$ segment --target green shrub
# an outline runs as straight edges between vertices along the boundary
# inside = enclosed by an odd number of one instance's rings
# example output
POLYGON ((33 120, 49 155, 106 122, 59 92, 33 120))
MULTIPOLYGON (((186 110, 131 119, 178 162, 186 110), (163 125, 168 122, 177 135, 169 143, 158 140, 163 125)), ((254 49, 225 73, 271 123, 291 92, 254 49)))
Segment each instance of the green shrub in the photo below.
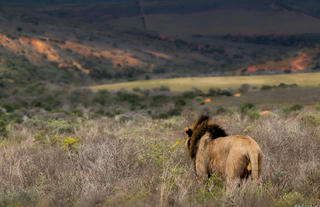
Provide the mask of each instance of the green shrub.
POLYGON ((246 115, 251 119, 256 119, 260 118, 260 112, 255 109, 254 104, 250 103, 244 103, 240 105, 239 110, 242 115, 246 115))
POLYGON ((200 186, 196 191, 192 199, 195 199, 197 203, 202 204, 203 204, 217 200, 222 198, 224 192, 224 188, 222 180, 217 175, 213 174, 212 174, 210 178, 206 181, 205 185, 200 186))
POLYGON ((80 105, 78 104, 83 104, 84 106, 88 106, 91 102, 92 98, 91 100, 92 91, 88 89, 79 89, 71 91, 71 92, 68 97, 69 101, 69 103, 73 106, 80 105))
POLYGON ((122 102, 126 102, 131 104, 132 105, 136 105, 141 101, 141 97, 138 95, 133 93, 123 92, 118 92, 117 95, 117 101, 122 102))
POLYGON ((287 88, 298 87, 298 85, 294 83, 295 84, 291 84, 281 83, 277 86, 280 88, 287 88))
POLYGON ((155 95, 157 96, 152 96, 151 101, 151 102, 150 106, 152 107, 163 106, 163 105, 168 103, 170 100, 170 98, 168 96, 164 95, 155 95))
POLYGON ((17 123, 21 123, 23 122, 23 118, 21 114, 14 112, 15 113, 10 113, 7 118, 9 119, 7 120, 17 123))
POLYGON ((304 115, 301 119, 302 123, 306 126, 308 127, 309 126, 313 126, 315 127, 320 125, 320 114, 306 114, 308 115, 304 115))
POLYGON ((21 106, 19 104, 9 103, 4 103, 0 105, 7 110, 5 111, 9 113, 14 111, 20 108, 21 106))
POLYGON ((179 98, 179 99, 175 101, 175 107, 182 107, 186 105, 186 102, 181 98, 179 98))
POLYGON ((74 132, 74 129, 75 123, 69 120, 57 120, 51 119, 53 120, 47 120, 49 121, 45 122, 45 128, 53 133, 70 133, 74 132))
POLYGON ((203 96, 207 95, 205 94, 200 90, 196 88, 192 88, 191 90, 183 92, 182 96, 185 98, 193 99, 194 98, 198 96, 203 96))
POLYGON ((320 164, 319 162, 316 166, 306 171, 306 178, 305 180, 299 188, 304 194, 314 198, 320 198, 320 188, 319 184, 320 180, 320 164))
POLYGON ((273 88, 273 86, 267 85, 262 85, 261 90, 269 90, 273 88))
POLYGON ((163 113, 157 114, 152 115, 152 118, 159 119, 167 119, 174 116, 180 116, 182 111, 183 110, 179 107, 175 107, 173 108, 168 111, 163 113))
POLYGON ((275 207, 286 207, 301 206, 299 205, 304 206, 305 202, 306 202, 304 196, 298 192, 288 192, 290 193, 286 193, 275 203, 275 207))
POLYGON ((181 111, 182 111, 180 107, 175 107, 171 109, 167 112, 168 116, 168 117, 177 116, 181 115, 181 111))
POLYGON ((8 134, 7 127, 7 122, 1 119, 0 120, 0 138, 7 138, 8 134))
POLYGON ((116 108, 112 108, 110 109, 99 109, 94 112, 94 117, 105 116, 112 118, 122 113, 120 109, 116 108))
POLYGON ((160 86, 159 90, 162 91, 170 91, 170 88, 167 86, 160 86))
POLYGON ((210 88, 207 94, 207 96, 216 96, 217 94, 217 90, 213 88, 210 88))
POLYGON ((250 85, 248 84, 242 84, 240 88, 239 87, 239 92, 243 93, 247 93, 249 91, 250 87, 250 85))
POLYGON ((320 110, 320 104, 315 104, 314 107, 316 110, 320 110))
POLYGON ((191 91, 187 91, 185 92, 181 95, 185 98, 192 99, 196 97, 197 95, 195 92, 191 91))
POLYGON ((232 96, 233 95, 232 92, 227 89, 221 89, 223 90, 219 89, 218 88, 217 95, 220 96, 232 96))
POLYGON ((245 114, 250 110, 254 109, 254 104, 250 103, 242 103, 239 108, 240 113, 245 114))
POLYGON ((110 92, 106 90, 100 90, 94 95, 93 102, 98 103, 101 105, 105 105, 110 102, 110 92))
POLYGON ((44 130, 42 130, 40 131, 34 135, 34 142, 42 144, 45 144, 47 139, 46 136, 46 134, 44 130))
POLYGON ((79 117, 83 117, 83 111, 80 109, 71 109, 70 111, 69 109, 69 114, 72 116, 79 117))
POLYGON ((303 106, 299 104, 296 104, 292 106, 291 105, 290 110, 295 111, 301 110, 303 107, 303 106))
POLYGON ((140 88, 136 87, 132 89, 132 91, 137 92, 142 92, 142 90, 140 88))
POLYGON ((105 111, 104 109, 99 109, 94 112, 95 116, 99 116, 97 117, 101 116, 104 116, 106 112, 105 111))
POLYGON ((284 107, 283 110, 284 113, 289 113, 294 111, 298 111, 302 109, 303 107, 303 106, 299 104, 296 104, 288 107, 284 107))
POLYGON ((247 114, 250 119, 255 119, 253 120, 258 119, 260 118, 260 113, 256 110, 249 110, 247 113, 247 114))
POLYGON ((216 109, 215 114, 220 115, 218 114, 223 114, 227 112, 227 109, 223 108, 225 107, 220 106, 216 109))

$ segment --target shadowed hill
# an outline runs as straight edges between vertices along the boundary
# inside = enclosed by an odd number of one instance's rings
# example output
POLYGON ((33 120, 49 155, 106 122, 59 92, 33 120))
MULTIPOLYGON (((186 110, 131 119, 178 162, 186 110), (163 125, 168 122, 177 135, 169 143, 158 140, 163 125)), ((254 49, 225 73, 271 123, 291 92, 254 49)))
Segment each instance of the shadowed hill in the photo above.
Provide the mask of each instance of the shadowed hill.
MULTIPOLYGON (((313 15, 308 15, 310 6, 317 3, 311 0, 303 7, 293 1, 285 0, 272 1, 232 0, 223 1, 219 0, 210 1, 206 0, 197 1, 190 0, 186 1, 142 1, 142 6, 145 14, 146 26, 146 32, 141 21, 140 11, 135 1, 89 1, 44 1, 40 4, 31 4, 37 1, 11 1, 11 5, 2 0, 2 9, 0 13, 0 32, 1 72, 6 79, 18 81, 7 67, 6 62, 13 59, 23 59, 33 66, 58 71, 68 77, 72 74, 84 83, 90 82, 127 80, 187 76, 238 74, 242 73, 251 74, 315 71, 320 69, 319 55, 320 31, 320 20, 313 15)), ((56 76, 52 76, 48 79, 54 80, 56 76)))

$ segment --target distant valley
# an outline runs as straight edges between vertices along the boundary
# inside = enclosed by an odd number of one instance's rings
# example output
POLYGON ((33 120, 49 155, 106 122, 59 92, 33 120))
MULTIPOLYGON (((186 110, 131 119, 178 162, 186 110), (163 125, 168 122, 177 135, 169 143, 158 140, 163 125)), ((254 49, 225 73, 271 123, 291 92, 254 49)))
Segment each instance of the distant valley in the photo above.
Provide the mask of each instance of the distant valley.
MULTIPOLYGON (((44 2, 38 5, 18 3, 2 3, 0 14, 0 52, 1 56, 0 69, 3 84, 10 84, 23 81, 11 68, 27 74, 36 81, 47 81, 67 84, 71 82, 75 84, 92 84, 142 79, 196 76, 287 73, 298 72, 320 72, 320 20, 310 7, 287 1, 223 1, 204 1, 200 2, 188 1, 184 3, 176 1, 122 1, 118 2, 110 1, 67 3, 60 4, 44 2), (48 71, 53 75, 48 76, 37 73, 31 74, 26 68, 33 66, 43 72, 48 71), (9 62, 15 62, 14 66, 9 62)), ((310 1, 313 5, 317 3, 310 1)))

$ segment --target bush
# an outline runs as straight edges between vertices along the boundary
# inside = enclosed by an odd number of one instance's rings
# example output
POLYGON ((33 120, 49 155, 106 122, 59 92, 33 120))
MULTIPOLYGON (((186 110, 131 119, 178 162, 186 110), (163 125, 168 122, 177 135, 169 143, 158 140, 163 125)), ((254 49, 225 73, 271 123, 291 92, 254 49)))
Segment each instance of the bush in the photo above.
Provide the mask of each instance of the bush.
POLYGON ((248 84, 242 84, 240 88, 239 87, 239 92, 243 93, 247 93, 249 91, 250 87, 250 85, 248 84))
POLYGON ((110 103, 110 95, 109 91, 105 90, 100 90, 94 95, 93 102, 98 103, 101 105, 107 105, 105 104, 110 103))
POLYGON ((179 98, 179 99, 175 101, 175 107, 182 107, 186 105, 186 102, 181 98, 179 98))
POLYGON ((320 114, 308 114, 304 115, 301 119, 301 120, 304 126, 305 125, 307 127, 312 126, 310 127, 315 127, 320 125, 320 114))
POLYGON ((117 95, 117 101, 122 102, 127 102, 131 104, 132 105, 138 105, 138 104, 141 100, 140 96, 136 94, 125 92, 118 92, 117 95))
POLYGON ((42 144, 45 144, 47 140, 46 134, 44 130, 42 130, 40 131, 34 135, 34 142, 42 144))
POLYGON ((284 113, 288 113, 301 110, 303 107, 303 106, 299 104, 296 104, 288 107, 284 107, 283 110, 284 113))
POLYGON ((207 94, 207 96, 216 96, 217 94, 217 90, 213 88, 210 88, 207 94))
POLYGON ((12 112, 20 108, 21 106, 19 104, 9 103, 5 103, 1 104, 3 108, 5 108, 8 113, 12 112))
POLYGON ((288 192, 290 193, 286 193, 275 203, 275 207, 284 207, 301 206, 299 205, 304 206, 305 203, 305 199, 303 195, 298 192, 288 192))
POLYGON ((248 117, 255 120, 255 119, 259 119, 260 117, 260 113, 256 110, 249 110, 247 113, 248 117))
POLYGON ((79 117, 83 117, 84 115, 82 110, 80 109, 74 108, 76 109, 72 109, 67 112, 72 116, 79 117))
POLYGON ((142 90, 140 88, 136 87, 132 89, 132 91, 137 92, 142 92, 142 90))
POLYGON ((250 103, 242 103, 239 108, 239 110, 242 114, 246 114, 248 111, 253 109, 254 108, 254 104, 250 103))
POLYGON ((74 152, 75 152, 78 146, 79 146, 80 140, 80 139, 69 137, 65 137, 63 141, 62 149, 67 151, 74 152))
POLYGON ((95 111, 93 117, 95 118, 101 116, 106 116, 112 118, 122 113, 120 109, 115 107, 112 107, 108 109, 104 109, 102 108, 95 111))
POLYGON ((208 94, 207 92, 207 96, 231 96, 233 95, 231 91, 227 89, 219 89, 221 88, 216 89, 210 88, 208 94))
POLYGON ((192 88, 191 90, 183 92, 182 96, 185 98, 192 99, 198 96, 205 96, 205 94, 200 90, 196 88, 192 88))
POLYGON ((7 126, 7 122, 1 119, 0 120, 0 138, 7 138, 8 136, 7 126))
POLYGON ((273 88, 273 86, 267 85, 262 85, 261 90, 269 90, 273 88))
MULTIPOLYGON (((68 96, 69 102, 71 105, 72 106, 76 106, 82 104, 85 106, 87 106, 91 104, 92 98, 92 91, 88 89, 79 89, 71 91, 69 95, 68 96)), ((98 94, 97 96, 99 96, 98 94)))
POLYGON ((218 95, 225 96, 232 96, 233 95, 232 92, 226 89, 222 90, 220 90, 218 91, 218 95))
POLYGON ((223 114, 227 112, 227 109, 223 108, 225 107, 220 106, 216 109, 215 114, 219 115, 222 114, 223 114))
POLYGON ((23 118, 21 114, 14 112, 15 113, 10 113, 7 117, 8 120, 13 122, 16 123, 21 123, 23 122, 23 118))
POLYGON ((320 110, 320 104, 315 104, 314 107, 316 110, 320 110))
POLYGON ((299 186, 299 189, 304 193, 312 198, 319 198, 320 194, 320 186, 318 185, 320 181, 320 164, 319 162, 316 166, 311 168, 306 171, 306 178, 301 186, 299 186))
POLYGON ((250 103, 244 103, 240 105, 239 110, 242 115, 246 115, 251 119, 255 119, 253 120, 260 118, 260 113, 255 109, 254 104, 250 103))
POLYGON ((281 88, 287 88, 298 87, 298 85, 296 84, 290 84, 280 83, 278 87, 281 88))
POLYGON ((152 107, 163 106, 165 104, 169 103, 170 99, 171 98, 165 95, 155 95, 157 96, 152 96, 150 106, 152 107))
POLYGON ((161 91, 170 91, 170 88, 167 86, 162 86, 158 89, 161 91))
POLYGON ((175 107, 171 109, 166 112, 158 114, 152 115, 152 118, 157 119, 167 119, 174 116, 178 116, 181 115, 182 109, 179 107, 175 107))

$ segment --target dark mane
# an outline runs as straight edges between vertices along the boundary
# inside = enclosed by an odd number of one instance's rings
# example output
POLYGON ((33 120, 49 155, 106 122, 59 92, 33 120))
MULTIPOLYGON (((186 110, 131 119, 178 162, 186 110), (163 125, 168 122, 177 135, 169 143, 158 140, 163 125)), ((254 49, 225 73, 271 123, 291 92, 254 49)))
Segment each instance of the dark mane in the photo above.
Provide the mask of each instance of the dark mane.
POLYGON ((229 135, 225 132, 226 131, 219 126, 220 125, 210 123, 208 124, 208 128, 207 130, 210 134, 212 136, 209 136, 213 139, 221 137, 225 137, 229 135))
POLYGON ((226 132, 218 125, 211 122, 208 116, 207 116, 201 115, 196 122, 190 127, 192 131, 192 135, 190 139, 189 151, 191 158, 194 158, 196 155, 198 147, 198 143, 199 141, 206 132, 209 132, 212 139, 216 139, 215 138, 228 136, 226 132))

